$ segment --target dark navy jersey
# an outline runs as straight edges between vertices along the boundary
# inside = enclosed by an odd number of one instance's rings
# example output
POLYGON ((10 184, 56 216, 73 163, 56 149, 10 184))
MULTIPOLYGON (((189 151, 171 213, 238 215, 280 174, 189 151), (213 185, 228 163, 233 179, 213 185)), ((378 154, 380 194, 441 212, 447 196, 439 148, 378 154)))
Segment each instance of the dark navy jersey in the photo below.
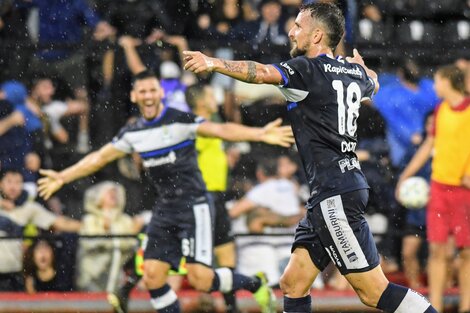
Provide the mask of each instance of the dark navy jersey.
POLYGON ((368 187, 355 153, 357 142, 357 122, 361 101, 371 97, 375 88, 374 83, 368 76, 360 65, 349 63, 341 59, 335 59, 326 55, 321 55, 315 58, 299 57, 274 65, 280 72, 283 78, 283 85, 279 88, 288 101, 288 112, 299 152, 307 176, 311 194, 307 207, 312 208, 322 200, 331 196, 368 187))
POLYGON ((193 114, 176 110, 165 106, 162 114, 158 117, 151 121, 140 118, 134 122, 122 128, 112 142, 115 148, 128 153, 137 152, 141 156, 146 173, 154 185, 161 199, 174 200, 183 197, 198 197, 205 194, 206 188, 198 166, 195 145, 196 130, 198 126, 204 119, 193 114))

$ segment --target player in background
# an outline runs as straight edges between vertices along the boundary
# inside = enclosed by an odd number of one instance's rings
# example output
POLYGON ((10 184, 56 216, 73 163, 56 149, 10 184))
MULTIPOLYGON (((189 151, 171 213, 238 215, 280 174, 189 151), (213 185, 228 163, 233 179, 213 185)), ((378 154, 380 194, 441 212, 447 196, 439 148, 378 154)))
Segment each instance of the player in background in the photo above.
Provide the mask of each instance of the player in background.
MULTIPOLYGON (((233 270, 236 266, 236 255, 234 238, 231 232, 231 220, 225 207, 224 194, 226 190, 228 171, 228 167, 222 139, 196 136, 196 149, 198 153, 198 164, 204 181, 214 201, 215 212, 214 251, 218 267, 226 267, 233 270)), ((195 114, 207 120, 211 120, 213 115, 217 113, 217 105, 211 85, 197 84, 189 87, 186 91, 186 101, 195 114)), ((116 308, 115 312, 120 313, 126 313, 128 305, 128 298, 131 291, 138 282, 142 275, 138 265, 133 263, 139 262, 144 257, 138 255, 142 252, 138 251, 135 259, 131 258, 125 268, 129 274, 125 282, 118 292, 114 294, 108 295, 109 302, 116 308)), ((238 312, 236 304, 235 292, 222 293, 226 304, 226 313, 234 313, 238 312)), ((182 283, 183 277, 186 273, 185 269, 180 268, 176 275, 170 274, 168 282, 175 291, 179 289, 182 283)))
POLYGON ((447 260, 447 242, 451 233, 454 237, 456 246, 459 250, 461 262, 459 270, 459 279, 460 297, 459 312, 470 312, 470 146, 468 142, 470 135, 470 98, 466 97, 464 73, 454 65, 448 65, 438 69, 434 77, 436 94, 443 100, 435 113, 434 127, 401 175, 397 187, 398 191, 402 182, 415 174, 422 168, 432 155, 432 166, 430 200, 427 207, 427 237, 430 244, 430 252, 428 262, 428 276, 430 300, 434 307, 441 312, 444 310, 443 295, 446 286, 447 260))
POLYGON ((143 158, 143 166, 157 191, 159 198, 153 210, 152 218, 147 229, 148 236, 144 256, 144 282, 150 294, 152 307, 160 313, 177 313, 181 312, 177 296, 167 283, 167 276, 170 269, 177 270, 182 256, 186 257, 189 283, 198 290, 208 292, 215 291, 228 292, 232 290, 246 289, 254 293, 255 298, 261 306, 264 312, 273 312, 273 295, 263 275, 256 277, 244 276, 227 268, 212 269, 213 239, 213 202, 207 191, 197 164, 197 158, 194 142, 196 135, 220 138, 229 141, 261 141, 266 143, 288 146, 293 142, 292 131, 289 126, 281 127, 281 119, 268 124, 263 128, 254 128, 231 123, 220 124, 207 121, 191 113, 185 113, 162 105, 163 92, 155 75, 147 71, 136 75, 130 95, 131 101, 137 104, 142 116, 123 128, 113 140, 97 151, 91 153, 75 164, 59 172, 51 170, 40 170, 43 177, 38 182, 39 195, 47 199, 65 184, 98 171, 109 163, 135 151, 143 158))
MULTIPOLYGON (((208 191, 212 196, 214 202, 215 208, 214 254, 215 254, 217 266, 235 269, 236 265, 236 252, 234 238, 231 232, 231 221, 225 206, 225 193, 227 188, 228 168, 227 157, 223 147, 223 140, 216 138, 196 136, 196 148, 198 155, 198 164, 208 191)), ((214 116, 218 113, 218 108, 213 89, 210 85, 197 84, 188 87, 185 93, 186 102, 195 114, 207 120, 213 120, 214 116)), ((237 313, 235 292, 222 293, 226 304, 226 313, 237 313)))
POLYGON ((363 303, 387 312, 405 312, 426 313, 437 312, 423 296, 412 290, 389 282, 380 267, 378 253, 369 228, 363 216, 368 198, 368 185, 355 155, 357 119, 361 101, 368 99, 378 90, 377 74, 366 67, 359 53, 355 49, 353 59, 334 58, 333 53, 344 32, 344 18, 338 8, 332 4, 319 2, 301 6, 294 25, 289 34, 293 47, 291 51, 292 59, 279 64, 267 65, 249 61, 231 61, 209 57, 197 51, 185 51, 185 69, 196 73, 215 71, 246 82, 278 85, 288 101, 287 109, 298 148, 310 187, 310 198, 307 203, 307 214, 297 228, 290 261, 280 282, 284 295, 284 312, 311 312, 310 286, 316 277, 332 260, 356 291, 363 303))

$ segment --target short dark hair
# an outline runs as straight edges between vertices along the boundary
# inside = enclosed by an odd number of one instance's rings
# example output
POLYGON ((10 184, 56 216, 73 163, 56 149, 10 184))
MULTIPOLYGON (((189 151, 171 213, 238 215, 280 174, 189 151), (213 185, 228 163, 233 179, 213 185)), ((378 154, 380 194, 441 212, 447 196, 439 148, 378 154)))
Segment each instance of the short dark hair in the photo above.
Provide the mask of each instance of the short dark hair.
POLYGON ((34 75, 28 82, 28 88, 30 92, 30 94, 35 87, 41 82, 43 81, 50 80, 55 87, 56 87, 56 83, 51 77, 41 74, 42 75, 37 74, 39 75, 34 75))
POLYGON ((22 174, 21 170, 14 168, 8 168, 0 170, 0 180, 1 180, 8 174, 17 174, 22 176, 23 178, 23 172, 22 174))
POLYGON ((263 6, 267 5, 268 4, 272 4, 270 3, 276 4, 280 6, 281 6, 281 4, 280 0, 263 0, 259 2, 258 6, 258 10, 261 10, 263 6))
POLYGON ((312 18, 316 21, 318 21, 325 26, 325 30, 328 36, 328 44, 330 48, 335 49, 339 43, 344 33, 345 25, 345 20, 343 15, 340 9, 335 4, 331 3, 316 2, 312 3, 301 5, 300 9, 301 13, 303 11, 309 10, 312 18))
POLYGON ((196 106, 196 102, 200 97, 204 96, 205 89, 208 85, 202 83, 198 83, 188 87, 185 92, 185 96, 186 102, 190 107, 193 110, 196 106))
POLYGON ((455 65, 451 64, 452 65, 446 65, 438 68, 436 74, 440 75, 440 76, 449 80, 452 87, 454 89, 463 94, 466 94, 465 77, 465 73, 459 68, 455 65))
POLYGON ((132 87, 134 87, 135 83, 140 80, 148 79, 149 78, 154 78, 158 80, 158 78, 156 74, 153 71, 149 70, 145 70, 135 74, 132 78, 132 87))
POLYGON ((273 177, 277 176, 278 170, 278 160, 276 159, 270 158, 262 161, 257 164, 257 170, 262 172, 265 176, 269 177, 273 177))
POLYGON ((404 58, 406 59, 402 59, 398 67, 398 69, 401 73, 403 77, 404 80, 410 83, 414 84, 418 84, 420 80, 420 68, 418 64, 413 60, 408 58, 404 58))

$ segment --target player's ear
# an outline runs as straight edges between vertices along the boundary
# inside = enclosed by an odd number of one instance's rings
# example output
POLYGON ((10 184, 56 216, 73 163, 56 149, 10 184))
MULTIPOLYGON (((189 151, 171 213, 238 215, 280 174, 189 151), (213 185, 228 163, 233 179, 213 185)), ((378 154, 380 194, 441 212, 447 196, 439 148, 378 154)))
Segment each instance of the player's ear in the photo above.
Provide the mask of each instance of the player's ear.
POLYGON ((160 99, 163 99, 165 95, 164 89, 160 86, 162 85, 159 86, 159 91, 160 99))
POLYGON ((322 29, 320 28, 316 28, 313 30, 312 43, 315 44, 319 44, 321 41, 323 37, 324 33, 322 29))

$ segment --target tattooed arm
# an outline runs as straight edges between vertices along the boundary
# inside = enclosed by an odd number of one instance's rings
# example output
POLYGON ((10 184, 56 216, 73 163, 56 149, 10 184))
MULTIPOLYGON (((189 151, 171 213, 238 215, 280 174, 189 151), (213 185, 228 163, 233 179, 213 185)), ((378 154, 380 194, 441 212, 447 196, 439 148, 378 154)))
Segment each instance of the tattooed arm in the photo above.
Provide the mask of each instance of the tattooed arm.
POLYGON ((203 72, 210 72, 215 71, 241 81, 260 84, 264 83, 269 84, 281 84, 282 80, 282 77, 278 70, 272 65, 267 65, 251 61, 233 61, 222 59, 208 57, 200 52, 192 51, 183 51, 185 63, 184 68, 197 74, 203 72))

